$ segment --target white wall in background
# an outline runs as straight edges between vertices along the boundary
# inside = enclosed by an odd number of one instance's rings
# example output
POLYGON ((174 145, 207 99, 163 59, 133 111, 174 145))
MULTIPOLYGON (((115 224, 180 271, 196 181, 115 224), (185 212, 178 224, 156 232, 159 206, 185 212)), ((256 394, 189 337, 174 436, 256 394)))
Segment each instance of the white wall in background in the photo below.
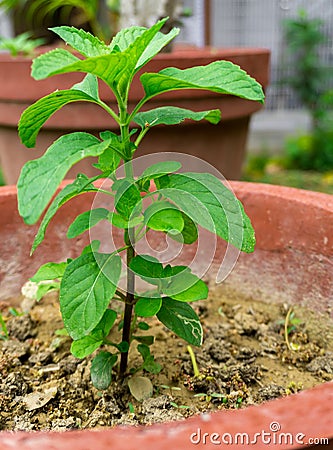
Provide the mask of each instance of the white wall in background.
POLYGON ((296 16, 300 9, 305 9, 310 17, 323 19, 324 23, 323 30, 328 38, 321 48, 322 59, 328 66, 333 67, 333 0, 211 0, 212 4, 211 29, 212 44, 219 47, 231 46, 236 47, 265 47, 271 49, 271 81, 266 94, 266 109, 255 115, 251 122, 251 131, 248 144, 249 151, 258 151, 263 150, 275 152, 283 148, 285 137, 309 130, 310 121, 307 112, 300 109, 301 105, 291 89, 281 83, 292 68, 292 62, 285 54, 282 23, 284 19, 296 16))
POLYGON ((12 36, 12 31, 10 22, 7 16, 3 10, 1 8, 0 10, 0 36, 4 37, 8 37, 12 36))
POLYGON ((182 18, 181 32, 178 38, 178 41, 183 43, 190 44, 200 47, 204 46, 204 0, 184 0, 184 6, 189 7, 192 11, 192 15, 189 17, 182 18))
POLYGON ((290 89, 281 85, 281 79, 286 79, 290 71, 290 60, 286 59, 282 24, 285 19, 295 17, 300 9, 305 9, 310 17, 323 19, 324 23, 323 30, 327 37, 327 41, 322 46, 321 51, 322 57, 328 66, 333 66, 333 0, 212 0, 211 30, 212 40, 212 45, 220 47, 230 46, 235 47, 265 47, 271 49, 271 81, 267 97, 267 106, 273 109, 288 108, 299 108, 300 106, 290 89))

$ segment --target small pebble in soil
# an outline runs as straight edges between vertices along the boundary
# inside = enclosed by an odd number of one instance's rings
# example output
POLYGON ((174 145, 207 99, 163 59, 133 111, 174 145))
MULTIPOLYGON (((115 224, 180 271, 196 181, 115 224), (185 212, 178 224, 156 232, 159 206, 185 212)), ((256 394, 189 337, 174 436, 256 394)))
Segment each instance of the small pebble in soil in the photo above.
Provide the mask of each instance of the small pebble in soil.
POLYGON ((24 341, 29 338, 36 336, 37 333, 36 328, 36 324, 28 314, 12 318, 8 321, 7 326, 8 332, 11 337, 19 340, 20 341, 24 341))

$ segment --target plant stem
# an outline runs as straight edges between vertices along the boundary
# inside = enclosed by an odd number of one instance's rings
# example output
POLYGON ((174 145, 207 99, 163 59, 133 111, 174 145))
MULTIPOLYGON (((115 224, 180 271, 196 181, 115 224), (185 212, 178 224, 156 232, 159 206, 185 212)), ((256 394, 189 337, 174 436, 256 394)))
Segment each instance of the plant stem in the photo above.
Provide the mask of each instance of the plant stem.
POLYGON ((115 294, 123 301, 126 301, 126 297, 121 291, 117 290, 116 290, 115 294))
MULTIPOLYGON (((127 250, 127 291, 125 303, 124 320, 122 336, 122 342, 127 342, 130 346, 131 336, 131 325, 134 302, 135 277, 134 273, 130 270, 129 266, 131 261, 135 255, 135 250, 132 244, 134 236, 134 229, 132 228, 128 230, 128 234, 129 246, 127 250)), ((120 370, 119 374, 121 378, 123 378, 127 368, 128 358, 128 352, 121 353, 120 370)))
POLYGON ((200 372, 198 368, 197 361, 196 363, 196 358, 191 346, 187 346, 187 351, 189 352, 192 364, 194 375, 194 377, 198 377, 200 376, 200 372))
MULTIPOLYGON (((124 320, 122 336, 122 342, 127 342, 130 347, 131 340, 131 327, 133 308, 135 300, 134 298, 135 284, 135 276, 133 272, 130 268, 130 264, 135 255, 135 228, 129 228, 125 233, 124 238, 125 244, 127 246, 127 292, 125 301, 124 320)), ((128 351, 121 353, 120 369, 119 374, 121 378, 123 378, 127 368, 128 360, 128 351)), ((131 159, 125 165, 125 174, 127 178, 133 178, 133 167, 131 159)), ((127 138, 128 134, 126 127, 121 127, 122 137, 124 141, 127 138)))
POLYGON ((293 350, 290 344, 289 339, 289 335, 288 328, 290 316, 292 312, 292 307, 290 307, 287 313, 285 320, 284 329, 285 341, 289 350, 291 351, 293 350))

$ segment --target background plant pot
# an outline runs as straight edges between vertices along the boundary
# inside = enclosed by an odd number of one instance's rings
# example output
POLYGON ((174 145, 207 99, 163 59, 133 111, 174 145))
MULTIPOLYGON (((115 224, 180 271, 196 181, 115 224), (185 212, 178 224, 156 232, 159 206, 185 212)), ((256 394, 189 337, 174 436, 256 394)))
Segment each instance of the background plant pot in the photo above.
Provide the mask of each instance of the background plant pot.
MULTIPOLYGON (((22 166, 26 161, 39 157, 52 142, 62 134, 77 130, 82 130, 97 134, 106 129, 116 130, 116 124, 105 111, 90 103, 74 103, 68 105, 54 115, 45 125, 37 140, 36 149, 27 149, 21 144, 17 134, 17 124, 23 110, 42 96, 46 95, 58 89, 66 89, 82 79, 82 74, 69 74, 57 76, 41 81, 34 81, 30 75, 31 59, 19 57, 14 59, 6 54, 0 54, 0 164, 3 170, 6 183, 15 184, 22 166)), ((159 126, 152 129, 145 138, 137 155, 147 154, 158 151, 176 151, 191 154, 209 162, 222 172, 227 179, 239 179, 245 152, 249 122, 251 115, 263 106, 259 103, 202 91, 185 90, 177 92, 167 93, 157 97, 147 105, 148 109, 164 105, 171 105, 196 110, 218 108, 222 110, 222 121, 218 126, 203 122, 194 122, 187 121, 183 124, 170 127, 159 126)), ((215 50, 207 49, 180 49, 170 53, 160 54, 145 67, 144 72, 158 71, 169 65, 183 69, 197 65, 206 65, 216 60, 225 59, 238 64, 265 87, 268 83, 269 59, 269 51, 264 49, 233 49, 215 50)), ((139 101, 143 91, 138 77, 132 86, 129 105, 130 109, 139 101)), ((102 86, 101 97, 112 107, 116 107, 115 101, 107 87, 102 86)), ((78 167, 87 173, 94 174, 88 159, 78 167)))
MULTIPOLYGON (((330 312, 332 319, 333 301, 333 281, 332 277, 333 257, 333 196, 289 188, 248 183, 235 182, 231 185, 254 224, 257 236, 257 246, 254 253, 240 256, 235 268, 226 281, 230 286, 268 302, 286 302, 304 305, 319 313, 330 312)), ((94 448, 101 450, 113 448, 119 450, 131 448, 131 442, 135 442, 135 449, 192 449, 191 435, 201 429, 201 442, 195 447, 204 449, 217 447, 210 440, 211 433, 230 433, 248 433, 251 440, 255 438, 255 433, 271 432, 271 439, 279 439, 280 433, 289 433, 288 442, 276 440, 275 449, 303 448, 300 439, 305 443, 311 438, 328 438, 333 446, 332 418, 333 414, 333 383, 325 383, 315 388, 258 406, 235 411, 223 411, 191 418, 183 422, 140 428, 117 428, 100 431, 75 431, 63 433, 14 433, 3 432, 0 436, 1 450, 17 449, 24 450, 64 450, 74 447, 78 450, 94 448), (203 433, 208 433, 205 445, 202 440, 203 433), (291 435, 294 445, 289 445, 291 435)), ((68 248, 68 241, 61 241, 60 236, 64 234, 74 215, 89 208, 93 199, 91 195, 79 197, 62 207, 51 224, 45 241, 30 259, 28 255, 36 227, 26 227, 17 213, 15 186, 0 188, 0 204, 2 213, 0 217, 1 244, 0 259, 1 300, 7 300, 18 295, 21 286, 34 272, 39 264, 52 260, 57 261, 78 254, 88 237, 74 243, 68 248)), ((270 444, 257 436, 257 442, 252 448, 265 449, 270 444)), ((219 242, 215 258, 216 265, 224 250, 223 242, 219 242)), ((228 445, 229 449, 241 447, 238 445, 228 445)), ((330 448, 325 445, 315 448, 330 448)), ((215 275, 213 266, 211 276, 215 275)))

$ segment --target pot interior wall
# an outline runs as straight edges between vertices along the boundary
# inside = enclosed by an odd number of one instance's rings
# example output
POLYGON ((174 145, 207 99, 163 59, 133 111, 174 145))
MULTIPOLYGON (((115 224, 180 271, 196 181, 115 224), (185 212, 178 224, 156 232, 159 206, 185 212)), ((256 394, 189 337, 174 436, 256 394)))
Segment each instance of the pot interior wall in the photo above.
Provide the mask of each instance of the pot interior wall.
MULTIPOLYGON (((235 182, 230 184, 242 202, 256 230, 257 245, 254 254, 240 254, 235 267, 225 282, 229 286, 237 288, 242 294, 269 302, 292 302, 301 304, 317 311, 333 313, 333 235, 332 231, 333 215, 333 201, 331 196, 287 188, 235 182)), ((17 211, 16 191, 14 187, 2 187, 0 197, 1 213, 0 220, 1 239, 0 290, 0 299, 5 300, 19 295, 21 286, 34 274, 40 264, 50 261, 61 261, 79 254, 90 238, 88 233, 77 239, 71 240, 64 238, 69 225, 77 214, 90 208, 95 198, 90 194, 81 196, 67 203, 60 209, 48 228, 45 241, 36 251, 32 257, 28 256, 38 226, 26 226, 17 211)), ((205 247, 201 248, 202 255, 197 255, 197 260, 203 262, 196 265, 205 272, 206 279, 214 279, 224 256, 226 247, 222 241, 217 240, 217 249, 211 260, 211 266, 205 258, 205 247)), ((188 247, 181 260, 186 263, 192 260, 197 249, 188 247)), ((203 242, 210 237, 208 232, 202 235, 203 242)))

